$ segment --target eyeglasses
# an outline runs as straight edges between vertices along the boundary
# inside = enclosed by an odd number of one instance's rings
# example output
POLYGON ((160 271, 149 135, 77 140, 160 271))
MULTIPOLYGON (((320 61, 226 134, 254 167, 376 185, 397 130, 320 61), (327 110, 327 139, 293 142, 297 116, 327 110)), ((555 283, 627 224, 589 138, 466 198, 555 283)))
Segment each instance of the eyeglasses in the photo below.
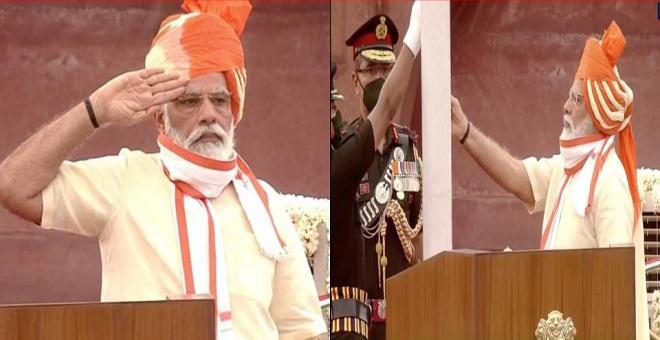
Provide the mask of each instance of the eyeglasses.
POLYGON ((570 93, 571 101, 572 99, 573 104, 578 105, 582 104, 583 100, 583 96, 579 94, 575 93, 570 93))
POLYGON ((214 108, 218 113, 224 113, 224 111, 231 112, 230 107, 230 103, 231 95, 228 93, 222 93, 220 94, 214 94, 197 96, 195 95, 184 95, 178 98, 173 101, 175 107, 183 113, 190 114, 197 112, 202 105, 205 98, 208 99, 214 108))
POLYGON ((381 64, 377 65, 374 65, 370 66, 360 69, 356 69, 357 73, 374 75, 379 73, 388 74, 392 70, 393 66, 393 64, 381 64))

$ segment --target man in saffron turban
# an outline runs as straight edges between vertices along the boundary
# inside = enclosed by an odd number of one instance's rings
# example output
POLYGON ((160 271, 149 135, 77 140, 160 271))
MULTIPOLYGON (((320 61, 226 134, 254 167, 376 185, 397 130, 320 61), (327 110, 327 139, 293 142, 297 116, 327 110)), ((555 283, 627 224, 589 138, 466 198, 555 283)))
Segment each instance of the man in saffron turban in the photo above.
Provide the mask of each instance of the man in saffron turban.
POLYGON ((649 338, 644 269, 643 236, 640 201, 637 187, 636 174, 637 160, 635 143, 630 120, 633 110, 633 91, 620 76, 616 66, 626 45, 625 37, 617 24, 612 22, 600 40, 592 37, 587 40, 577 72, 564 106, 563 129, 559 139, 559 154, 551 158, 538 158, 517 159, 475 127, 464 114, 458 100, 452 96, 452 133, 486 172, 497 183, 523 201, 530 213, 544 212, 540 249, 595 248, 634 243, 635 249, 637 339, 649 338), (618 135, 618 154, 613 149, 618 135))
POLYGON ((240 37, 251 9, 248 1, 221 1, 185 0, 182 7, 187 13, 169 17, 163 21, 145 61, 146 69, 121 75, 107 83, 78 105, 36 133, 0 164, 0 202, 14 213, 42 226, 98 238, 103 268, 101 300, 106 301, 157 300, 171 296, 209 294, 215 298, 216 334, 218 338, 257 339, 302 339, 315 337, 325 332, 315 287, 300 240, 274 189, 256 177, 234 148, 234 131, 242 117, 246 82, 243 50, 240 37), (161 152, 152 154, 124 149, 117 155, 75 162, 65 161, 66 157, 98 129, 113 125, 132 125, 152 116, 160 132, 157 142, 161 152))

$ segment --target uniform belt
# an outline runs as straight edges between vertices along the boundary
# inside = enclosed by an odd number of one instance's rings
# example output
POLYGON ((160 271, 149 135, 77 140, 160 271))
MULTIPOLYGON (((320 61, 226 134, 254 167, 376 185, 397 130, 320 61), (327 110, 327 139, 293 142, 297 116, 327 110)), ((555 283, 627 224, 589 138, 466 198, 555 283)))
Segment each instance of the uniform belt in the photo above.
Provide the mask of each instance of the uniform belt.
POLYGON ((340 299, 331 301, 331 319, 345 318, 347 317, 360 319, 367 323, 369 323, 371 319, 371 311, 369 306, 357 300, 351 299, 340 299))
POLYGON ((367 292, 363 290, 356 287, 343 286, 341 287, 331 287, 330 292, 331 300, 348 299, 352 299, 357 300, 365 304, 369 304, 368 296, 367 292))
POLYGON ((385 299, 371 299, 372 312, 371 319, 372 322, 385 322, 386 320, 386 303, 385 299))
POLYGON ((369 304, 368 295, 365 291, 355 287, 344 286, 342 287, 331 287, 330 293, 331 297, 331 307, 330 312, 331 316, 330 329, 331 334, 350 333, 360 335, 363 339, 368 339, 368 333, 371 317, 371 312, 369 304))

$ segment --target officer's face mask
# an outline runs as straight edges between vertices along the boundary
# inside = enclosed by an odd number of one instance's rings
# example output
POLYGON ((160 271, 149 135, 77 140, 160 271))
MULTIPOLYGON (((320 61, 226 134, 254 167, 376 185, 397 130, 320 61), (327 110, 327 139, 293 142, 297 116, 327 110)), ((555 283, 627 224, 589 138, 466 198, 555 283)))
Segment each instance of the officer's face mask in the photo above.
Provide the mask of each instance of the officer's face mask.
POLYGON ((385 80, 384 78, 377 78, 362 87, 363 91, 363 97, 362 99, 365 106, 370 113, 377 104, 379 97, 381 91, 385 80))

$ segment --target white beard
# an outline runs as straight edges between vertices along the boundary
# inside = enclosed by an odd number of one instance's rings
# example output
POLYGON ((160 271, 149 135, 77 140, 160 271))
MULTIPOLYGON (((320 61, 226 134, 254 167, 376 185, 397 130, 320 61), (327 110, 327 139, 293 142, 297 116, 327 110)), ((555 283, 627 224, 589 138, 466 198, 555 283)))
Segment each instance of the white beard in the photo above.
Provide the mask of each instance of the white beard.
POLYGON ((164 122, 164 134, 171 139, 177 144, 188 150, 213 159, 224 161, 233 159, 235 154, 234 147, 234 127, 232 126, 227 133, 219 124, 206 125, 200 126, 193 130, 188 137, 183 136, 182 132, 172 126, 167 112, 163 114, 164 122), (201 141, 197 140, 204 134, 209 132, 217 135, 221 138, 215 142, 201 141))
POLYGON ((590 135, 598 133, 598 132, 593 123, 589 117, 585 117, 580 123, 576 124, 571 119, 571 124, 565 124, 559 139, 567 140, 577 138, 583 136, 590 135))

